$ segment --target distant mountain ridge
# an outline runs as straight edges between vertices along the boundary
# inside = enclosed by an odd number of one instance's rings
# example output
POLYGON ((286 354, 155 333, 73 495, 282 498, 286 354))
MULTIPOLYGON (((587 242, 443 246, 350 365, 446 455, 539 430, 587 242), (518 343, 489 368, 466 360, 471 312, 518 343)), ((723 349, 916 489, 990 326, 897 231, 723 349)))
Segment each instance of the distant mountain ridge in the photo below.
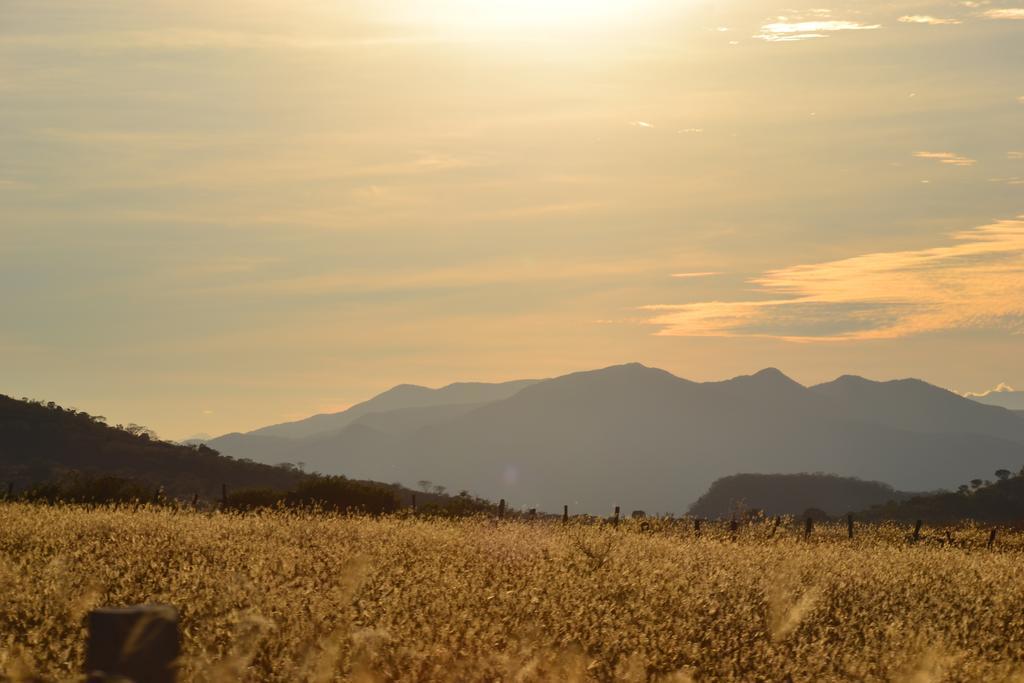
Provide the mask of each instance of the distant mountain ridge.
POLYGON ((315 415, 301 420, 268 426, 248 433, 255 435, 264 435, 288 438, 302 438, 333 431, 340 431, 365 415, 402 409, 450 405, 478 404, 508 397, 538 380, 518 380, 501 383, 459 382, 435 389, 409 384, 398 385, 370 399, 337 413, 315 415))
POLYGON ((476 387, 478 402, 453 400, 465 396, 449 389, 394 389, 334 417, 329 431, 323 418, 299 431, 320 430, 300 438, 284 437, 278 428, 215 439, 208 443, 222 452, 266 462, 304 462, 310 470, 385 481, 429 480, 491 498, 546 510, 559 510, 564 503, 581 512, 605 513, 617 504, 650 512, 682 512, 717 478, 742 472, 773 474, 824 472, 886 482, 903 490, 950 488, 1003 467, 1016 471, 1024 464, 1024 419, 1004 409, 980 404, 919 380, 873 381, 850 376, 806 388, 774 368, 720 382, 695 383, 658 369, 632 363, 543 380, 476 387))

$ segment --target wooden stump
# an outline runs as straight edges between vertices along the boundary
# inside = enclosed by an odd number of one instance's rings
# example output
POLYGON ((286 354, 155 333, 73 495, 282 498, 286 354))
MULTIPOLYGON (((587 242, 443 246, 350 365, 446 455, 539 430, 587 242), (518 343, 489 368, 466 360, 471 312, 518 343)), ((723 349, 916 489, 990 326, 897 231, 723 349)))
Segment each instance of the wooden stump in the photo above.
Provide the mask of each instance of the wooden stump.
POLYGON ((174 683, 177 679, 177 660, 180 654, 180 638, 178 630, 178 613, 173 607, 162 605, 143 605, 121 608, 103 608, 92 611, 88 617, 89 636, 86 649, 85 672, 89 681, 101 681, 106 679, 120 677, 135 681, 151 683, 174 683))

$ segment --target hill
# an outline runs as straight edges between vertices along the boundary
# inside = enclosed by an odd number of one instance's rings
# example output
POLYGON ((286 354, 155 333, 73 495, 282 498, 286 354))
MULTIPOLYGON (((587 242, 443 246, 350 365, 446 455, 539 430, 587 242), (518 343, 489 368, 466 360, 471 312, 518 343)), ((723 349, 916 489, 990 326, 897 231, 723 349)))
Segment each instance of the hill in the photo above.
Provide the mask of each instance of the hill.
MULTIPOLYGON (((716 479, 739 472, 782 474, 822 472, 888 482, 900 489, 929 490, 954 487, 983 473, 1024 466, 1024 420, 1001 408, 982 405, 915 379, 881 383, 850 376, 808 389, 773 368, 722 382, 697 383, 635 363, 526 383, 506 398, 427 413, 424 406, 405 406, 406 414, 378 410, 355 419, 344 429, 286 441, 284 450, 258 456, 268 462, 304 462, 309 470, 367 479, 410 483, 426 478, 517 505, 558 512, 565 503, 575 512, 607 514, 614 505, 653 512, 684 512, 716 479)), ((234 456, 247 455, 243 442, 234 456)))
POLYGON ((738 474, 718 479, 690 508, 689 513, 697 517, 715 518, 730 517, 739 510, 759 510, 769 515, 799 515, 811 508, 821 510, 832 517, 890 502, 908 499, 912 494, 898 491, 884 483, 831 475, 802 473, 798 474, 738 474))
POLYGON ((0 481, 12 483, 17 491, 36 484, 51 483, 74 473, 97 476, 114 476, 149 484, 153 489, 162 485, 168 495, 188 498, 197 493, 204 498, 219 498, 224 482, 232 489, 249 488, 289 489, 300 481, 302 473, 223 456, 203 445, 187 446, 159 441, 147 429, 134 425, 111 427, 102 418, 54 404, 19 400, 0 395, 0 481))

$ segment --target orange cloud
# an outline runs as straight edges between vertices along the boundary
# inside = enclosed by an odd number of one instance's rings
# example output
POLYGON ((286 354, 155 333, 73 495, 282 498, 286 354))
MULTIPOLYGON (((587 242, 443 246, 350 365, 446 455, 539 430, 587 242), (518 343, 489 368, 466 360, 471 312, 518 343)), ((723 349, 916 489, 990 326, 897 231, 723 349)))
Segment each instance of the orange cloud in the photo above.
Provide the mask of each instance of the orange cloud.
POLYGON ((954 25, 963 23, 959 20, 935 17, 928 15, 909 15, 907 16, 902 16, 897 20, 903 23, 909 23, 933 25, 954 25))
POLYGON ((648 322, 661 328, 657 334, 668 336, 766 337, 802 342, 899 338, 922 333, 965 328, 1000 328, 1024 334, 1024 216, 953 234, 953 245, 910 251, 873 253, 842 260, 806 265, 798 265, 771 271, 752 281, 764 296, 745 301, 709 301, 678 305, 652 305, 643 308, 654 313, 648 322))
POLYGON ((976 160, 953 152, 939 152, 921 151, 913 153, 916 158, 928 159, 937 161, 942 164, 966 167, 976 165, 976 160))

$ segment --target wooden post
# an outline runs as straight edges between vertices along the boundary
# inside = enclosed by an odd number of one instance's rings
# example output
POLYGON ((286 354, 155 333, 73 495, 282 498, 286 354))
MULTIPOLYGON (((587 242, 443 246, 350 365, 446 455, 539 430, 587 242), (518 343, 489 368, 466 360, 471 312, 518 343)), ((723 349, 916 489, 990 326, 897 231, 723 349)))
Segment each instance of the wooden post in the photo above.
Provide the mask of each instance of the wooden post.
POLYGON ((919 519, 915 521, 915 526, 912 538, 912 542, 915 543, 919 541, 920 537, 920 532, 922 525, 923 521, 919 519))
POLYGON ((503 519, 505 515, 506 505, 506 501, 502 498, 499 503, 498 512, 498 518, 503 519))
POLYGON ((694 518, 694 527, 695 537, 701 537, 701 518, 694 518))
POLYGON ((414 515, 417 511, 417 497, 415 493, 412 493, 412 499, 411 501, 412 511, 414 515))
POLYGON ((809 538, 813 530, 813 519, 808 516, 805 521, 805 538, 809 538))
POLYGON ((615 506, 614 511, 613 523, 617 525, 619 522, 620 510, 620 506, 615 506))
POLYGON ((9 500, 13 500, 14 483, 13 481, 8 483, 6 499, 9 500))
POLYGON ((180 636, 178 630, 178 614, 174 608, 166 605, 143 605, 123 608, 105 608, 92 611, 88 617, 88 638, 84 668, 88 681, 103 681, 121 679, 159 683, 174 683, 177 678, 177 660, 180 654, 180 636))
POLYGON ((781 516, 776 515, 774 522, 770 535, 770 538, 774 536, 781 522, 781 516))
POLYGON ((568 506, 569 505, 564 505, 563 508, 563 513, 562 520, 563 524, 567 523, 569 519, 568 506))
POLYGON ((847 518, 847 531, 849 540, 854 538, 854 522, 852 513, 848 513, 847 518))
POLYGON ((192 501, 192 505, 193 509, 196 509, 198 505, 198 493, 194 493, 194 495, 192 501))
POLYGON ((732 540, 736 539, 738 528, 738 523, 736 519, 732 518, 730 522, 730 533, 732 540))
POLYGON ((226 509, 228 505, 228 496, 226 483, 222 483, 222 508, 226 509))
POLYGON ((997 530, 994 526, 990 533, 986 548, 991 549, 996 539, 997 530))

